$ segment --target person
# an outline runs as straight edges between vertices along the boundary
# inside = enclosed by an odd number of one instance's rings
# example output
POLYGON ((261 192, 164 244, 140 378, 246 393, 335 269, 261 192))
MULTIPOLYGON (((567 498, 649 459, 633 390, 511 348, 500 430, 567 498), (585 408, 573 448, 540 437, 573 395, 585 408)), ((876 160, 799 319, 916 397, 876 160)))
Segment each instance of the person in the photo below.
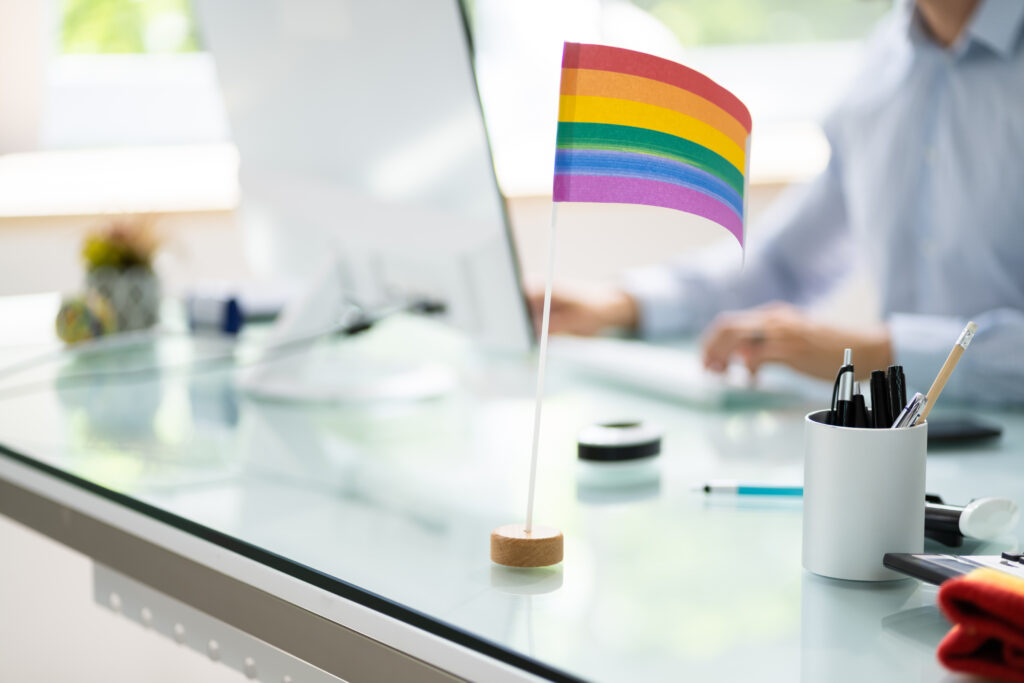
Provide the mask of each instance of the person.
MULTIPOLYGON (((925 392, 968 319, 978 322, 977 334, 946 387, 944 396, 1024 403, 1024 45, 1024 3, 1019 0, 918 0, 898 4, 869 38, 863 68, 823 126, 832 151, 828 166, 813 182, 790 191, 768 211, 765 224, 751 234, 746 267, 716 273, 677 264, 655 266, 627 275, 619 289, 578 292, 556 291, 552 303, 551 331, 590 335, 609 327, 626 327, 647 338, 705 330, 702 343, 705 367, 721 372, 736 358, 753 370, 773 361, 821 378, 833 379, 845 347, 852 347, 858 376, 899 362, 912 384, 925 392), (803 309, 840 281, 856 258, 862 258, 878 287, 883 323, 867 328, 827 324, 803 309)), ((544 294, 530 292, 531 310, 539 316, 544 294)))

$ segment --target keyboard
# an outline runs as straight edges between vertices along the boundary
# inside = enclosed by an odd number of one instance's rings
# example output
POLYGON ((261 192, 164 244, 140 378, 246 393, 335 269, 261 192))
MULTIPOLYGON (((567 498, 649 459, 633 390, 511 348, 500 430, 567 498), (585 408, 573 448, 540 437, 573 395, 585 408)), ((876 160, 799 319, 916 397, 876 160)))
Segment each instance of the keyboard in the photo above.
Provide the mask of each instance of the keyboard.
POLYGON ((621 386, 692 404, 713 407, 729 403, 759 401, 784 395, 792 395, 792 391, 776 383, 752 382, 749 373, 742 365, 734 364, 723 375, 704 370, 698 350, 654 345, 640 341, 608 338, 589 338, 565 336, 552 336, 549 341, 549 355, 551 362, 598 379, 621 386))

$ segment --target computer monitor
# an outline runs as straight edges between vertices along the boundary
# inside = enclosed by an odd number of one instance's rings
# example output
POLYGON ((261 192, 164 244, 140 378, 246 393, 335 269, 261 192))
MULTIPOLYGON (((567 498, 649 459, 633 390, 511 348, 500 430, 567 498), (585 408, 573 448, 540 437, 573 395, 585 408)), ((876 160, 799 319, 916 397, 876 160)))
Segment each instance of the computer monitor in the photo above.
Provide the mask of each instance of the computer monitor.
POLYGON ((339 0, 196 0, 201 38, 213 56, 234 140, 240 154, 241 218, 250 259, 260 268, 303 278, 327 266, 335 291, 315 293, 303 313, 292 315, 290 334, 298 335, 316 328, 309 311, 325 325, 338 318, 332 302, 342 297, 371 309, 421 297, 446 304, 446 320, 489 348, 528 350, 533 334, 519 279, 518 266, 503 200, 497 186, 472 65, 471 41, 463 8, 457 0, 390 0, 386 2, 339 0))

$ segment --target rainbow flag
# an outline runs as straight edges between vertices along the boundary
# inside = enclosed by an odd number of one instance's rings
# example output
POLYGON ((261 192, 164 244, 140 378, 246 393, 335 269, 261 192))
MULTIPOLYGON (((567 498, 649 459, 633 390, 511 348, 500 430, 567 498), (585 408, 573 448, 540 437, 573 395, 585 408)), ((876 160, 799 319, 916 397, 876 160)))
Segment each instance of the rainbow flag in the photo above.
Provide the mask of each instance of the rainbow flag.
POLYGON ((751 118, 743 102, 704 75, 676 63, 639 52, 597 45, 564 43, 553 196, 555 202, 630 203, 666 207, 702 216, 728 229, 743 246, 745 203, 751 118))

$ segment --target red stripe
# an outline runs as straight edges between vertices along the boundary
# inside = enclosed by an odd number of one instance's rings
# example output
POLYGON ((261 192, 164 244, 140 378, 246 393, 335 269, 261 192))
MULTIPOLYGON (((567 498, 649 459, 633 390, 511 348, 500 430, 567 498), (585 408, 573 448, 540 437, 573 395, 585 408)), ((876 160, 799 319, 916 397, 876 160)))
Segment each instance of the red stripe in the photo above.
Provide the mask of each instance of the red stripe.
POLYGON ((749 132, 752 126, 749 112, 744 104, 730 92, 699 72, 671 61, 631 50, 598 45, 566 42, 564 46, 562 67, 573 69, 593 69, 633 75, 660 81, 689 91, 715 104, 733 116, 749 132))

